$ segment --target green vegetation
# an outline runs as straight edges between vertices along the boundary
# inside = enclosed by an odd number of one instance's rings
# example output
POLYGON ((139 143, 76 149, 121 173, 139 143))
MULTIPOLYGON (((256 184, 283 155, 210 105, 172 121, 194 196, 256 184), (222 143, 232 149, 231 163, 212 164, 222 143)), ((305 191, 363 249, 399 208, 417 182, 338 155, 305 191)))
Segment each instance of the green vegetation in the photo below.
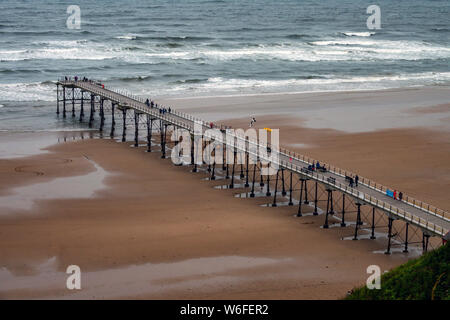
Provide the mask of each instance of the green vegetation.
POLYGON ((450 300, 450 243, 447 244, 416 259, 410 261, 382 275, 381 280, 381 289, 376 289, 370 290, 365 286, 357 289, 346 299, 355 300, 450 300))

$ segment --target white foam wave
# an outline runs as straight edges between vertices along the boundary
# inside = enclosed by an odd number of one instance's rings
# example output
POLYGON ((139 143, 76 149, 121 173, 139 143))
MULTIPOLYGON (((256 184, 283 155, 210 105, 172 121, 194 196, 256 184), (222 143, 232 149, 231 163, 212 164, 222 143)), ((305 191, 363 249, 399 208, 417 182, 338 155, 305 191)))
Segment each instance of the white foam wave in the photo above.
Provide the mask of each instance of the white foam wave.
POLYGON ((114 38, 118 39, 125 40, 133 40, 137 39, 137 36, 136 35, 128 34, 126 35, 117 36, 114 38))
POLYGON ((0 84, 0 100, 5 101, 55 101, 56 97, 56 87, 50 84, 45 84, 38 82, 32 83, 20 83, 0 84))
MULTIPOLYGON (((130 52, 126 46, 112 46, 108 44, 98 44, 83 40, 69 41, 46 41, 44 47, 40 48, 19 50, 0 50, 0 61, 14 61, 38 59, 60 59, 95 60, 116 59, 132 63, 143 63, 174 62, 178 60, 185 60, 226 61, 242 59, 255 60, 268 60, 307 61, 315 62, 320 61, 356 61, 379 60, 409 60, 450 58, 450 48, 444 46, 434 45, 418 41, 407 41, 379 40, 360 37, 350 37, 346 39, 339 38, 315 41, 308 43, 299 42, 268 45, 260 45, 256 47, 243 46, 238 48, 216 49, 196 44, 182 47, 184 49, 174 50, 149 44, 141 50, 130 52)), ((135 35, 123 35, 122 38, 133 38, 135 35)))
POLYGON ((375 89, 384 89, 393 88, 401 86, 428 85, 443 83, 448 83, 450 80, 450 72, 442 73, 429 73, 377 76, 368 76, 341 78, 336 78, 332 76, 318 79, 296 79, 274 80, 242 79, 226 79, 218 77, 211 78, 206 82, 193 85, 188 85, 184 84, 174 87, 166 91, 170 93, 180 93, 184 92, 197 93, 204 93, 217 92, 224 93, 269 92, 299 92, 322 91, 364 90, 375 89))
POLYGON ((359 37, 369 37, 375 34, 375 32, 343 32, 343 34, 350 37, 354 36, 359 37))

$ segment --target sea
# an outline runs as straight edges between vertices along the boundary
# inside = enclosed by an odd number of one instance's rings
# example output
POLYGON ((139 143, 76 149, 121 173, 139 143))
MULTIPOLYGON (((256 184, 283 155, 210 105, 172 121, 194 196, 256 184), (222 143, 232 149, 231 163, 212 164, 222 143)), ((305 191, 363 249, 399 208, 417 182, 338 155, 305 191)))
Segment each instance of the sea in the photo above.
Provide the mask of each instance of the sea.
POLYGON ((450 81, 450 0, 379 0, 375 1, 355 0, 251 0, 157 0, 153 1, 89 0, 66 1, 56 0, 0 0, 0 131, 70 130, 75 127, 57 119, 55 113, 56 90, 55 81, 63 76, 95 78, 114 87, 127 90, 143 97, 154 98, 263 94, 267 93, 366 90, 420 86, 448 86, 450 81), (370 5, 377 5, 380 10, 379 29, 368 28, 367 20, 374 12, 367 12, 370 5))

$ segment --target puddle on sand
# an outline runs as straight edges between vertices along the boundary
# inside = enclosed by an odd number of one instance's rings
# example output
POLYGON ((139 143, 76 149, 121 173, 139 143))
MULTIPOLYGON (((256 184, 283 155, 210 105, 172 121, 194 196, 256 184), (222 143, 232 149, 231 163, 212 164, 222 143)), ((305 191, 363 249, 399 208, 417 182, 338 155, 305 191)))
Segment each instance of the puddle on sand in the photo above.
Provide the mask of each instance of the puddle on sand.
POLYGON ((30 210, 36 201, 42 200, 61 199, 88 198, 92 197, 96 191, 100 190, 105 188, 104 180, 109 174, 100 166, 92 160, 87 160, 92 163, 96 170, 93 172, 80 176, 56 178, 48 182, 44 182, 16 188, 12 190, 13 194, 1 197, 0 198, 0 208, 26 210, 30 210))
POLYGON ((240 283, 254 280, 254 277, 238 275, 239 271, 275 265, 293 260, 289 258, 277 259, 261 257, 226 256, 216 257, 198 258, 169 263, 149 263, 99 271, 84 271, 81 266, 81 282, 82 290, 70 291, 66 289, 66 281, 68 276, 65 272, 57 271, 57 262, 55 257, 36 267, 34 275, 16 276, 5 268, 0 269, 0 293, 6 296, 9 290, 24 290, 42 298, 67 298, 71 299, 88 298, 110 298, 128 296, 134 296, 142 294, 155 294, 172 290, 204 290, 213 289, 221 286, 240 283), (48 296, 49 290, 61 290, 61 296, 48 296))
POLYGON ((2 133, 0 136, 0 159, 10 159, 24 157, 49 152, 41 149, 48 147, 57 143, 56 133, 35 133, 26 132, 24 133, 2 133))

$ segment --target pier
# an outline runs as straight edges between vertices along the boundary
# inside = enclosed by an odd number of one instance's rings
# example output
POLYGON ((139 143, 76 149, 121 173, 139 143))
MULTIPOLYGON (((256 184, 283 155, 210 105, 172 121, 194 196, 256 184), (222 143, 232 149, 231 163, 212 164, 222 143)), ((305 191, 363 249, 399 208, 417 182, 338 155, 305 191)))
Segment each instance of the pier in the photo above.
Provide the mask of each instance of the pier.
POLYGON ((428 250, 430 237, 448 239, 450 227, 450 213, 405 195, 399 200, 389 195, 392 189, 360 176, 358 186, 350 187, 346 178, 356 174, 322 162, 318 170, 310 168, 318 161, 286 149, 262 145, 246 136, 235 133, 230 134, 222 128, 223 136, 209 135, 207 129, 211 129, 210 123, 206 122, 191 115, 174 110, 164 113, 153 103, 149 106, 144 99, 123 91, 107 87, 96 81, 76 81, 58 80, 57 84, 57 115, 85 123, 91 128, 97 125, 100 132, 111 137, 119 136, 124 143, 127 137, 127 130, 134 129, 134 146, 138 148, 140 133, 144 132, 147 136, 146 142, 147 152, 152 152, 158 143, 162 158, 167 158, 170 143, 174 147, 181 141, 170 141, 168 133, 181 129, 187 130, 192 146, 205 138, 214 141, 214 148, 221 151, 224 157, 231 153, 233 159, 242 158, 242 162, 202 164, 196 161, 197 156, 192 149, 190 159, 185 159, 183 164, 192 166, 192 172, 198 172, 203 165, 211 180, 215 180, 220 171, 228 189, 243 188, 247 190, 246 197, 270 197, 270 206, 275 207, 283 205, 295 207, 295 215, 299 218, 306 214, 306 207, 312 208, 312 215, 323 215, 323 230, 333 227, 352 228, 351 240, 361 239, 365 236, 373 240, 379 237, 378 229, 387 234, 386 254, 390 254, 394 245, 402 248, 403 252, 408 252, 410 244, 421 244, 424 253, 428 250), (269 154, 276 153, 277 171, 272 175, 263 175, 265 163, 273 161, 269 154), (258 149, 268 149, 268 154, 257 153, 258 149), (196 139, 199 125, 201 129, 200 139, 196 139))

